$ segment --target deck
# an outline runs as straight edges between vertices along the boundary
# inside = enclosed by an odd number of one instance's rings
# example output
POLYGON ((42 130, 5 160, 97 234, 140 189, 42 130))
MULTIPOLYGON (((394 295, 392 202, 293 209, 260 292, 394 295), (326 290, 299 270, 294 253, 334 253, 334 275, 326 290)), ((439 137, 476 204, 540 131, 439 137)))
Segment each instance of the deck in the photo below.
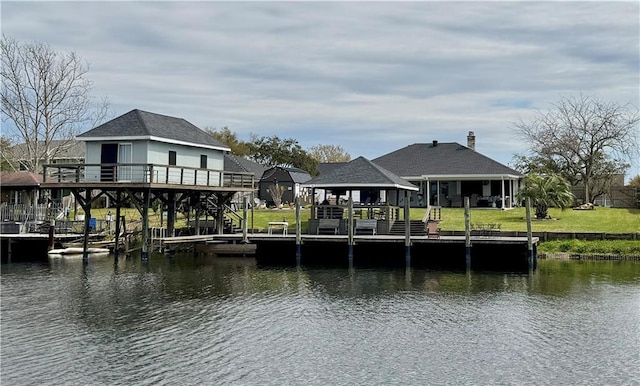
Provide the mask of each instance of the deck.
POLYGON ((109 190, 114 189, 153 189, 185 191, 217 191, 224 192, 251 191, 256 188, 253 175, 249 173, 230 172, 221 170, 205 169, 166 165, 152 164, 129 164, 116 163, 112 164, 44 164, 42 188, 49 189, 61 189, 84 188, 109 190))
MULTIPOLYGON (((410 236, 410 247, 406 246, 407 241, 404 236, 390 235, 354 235, 350 247, 348 235, 318 234, 304 234, 297 236, 293 234, 278 234, 256 233, 250 234, 244 239, 242 234, 232 234, 173 237, 155 239, 154 251, 162 250, 166 251, 184 245, 193 246, 196 252, 220 255, 252 256, 264 263, 295 264, 299 252, 303 263, 343 263, 350 260, 349 251, 351 247, 351 257, 354 261, 383 264, 392 263, 406 264, 408 252, 412 263, 451 263, 456 266, 464 265, 466 257, 466 236, 441 236, 437 239, 427 236, 410 236)), ((471 236, 471 254, 473 263, 500 269, 514 268, 524 269, 529 265, 528 254, 528 237, 485 236, 471 236)), ((533 236, 534 258, 539 238, 533 236)))

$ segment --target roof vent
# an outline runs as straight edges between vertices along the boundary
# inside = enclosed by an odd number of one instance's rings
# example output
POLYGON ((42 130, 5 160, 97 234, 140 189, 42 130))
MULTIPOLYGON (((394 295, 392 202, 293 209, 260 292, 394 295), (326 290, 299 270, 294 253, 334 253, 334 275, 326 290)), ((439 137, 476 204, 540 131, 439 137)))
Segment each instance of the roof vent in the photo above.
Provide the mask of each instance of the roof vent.
POLYGON ((437 140, 433 140, 432 143, 435 148, 438 144, 438 141, 437 140))

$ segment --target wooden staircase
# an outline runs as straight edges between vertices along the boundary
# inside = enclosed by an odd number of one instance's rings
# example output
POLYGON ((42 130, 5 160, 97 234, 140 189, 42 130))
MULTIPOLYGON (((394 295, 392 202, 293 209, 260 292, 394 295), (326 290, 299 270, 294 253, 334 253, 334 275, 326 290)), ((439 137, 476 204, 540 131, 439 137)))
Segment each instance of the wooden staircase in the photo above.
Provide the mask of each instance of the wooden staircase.
MULTIPOLYGON (((243 219, 241 215, 237 213, 236 209, 224 204, 223 225, 223 233, 227 234, 231 234, 238 233, 242 231, 242 223, 243 219)), ((206 209, 207 213, 214 218, 217 216, 218 210, 218 206, 220 205, 214 197, 208 197, 203 204, 206 209)))
MULTIPOLYGON (((426 234, 425 224, 420 220, 410 220, 410 236, 425 236, 426 234)), ((399 235, 404 236, 406 227, 405 226, 405 220, 396 220, 391 227, 389 234, 394 235, 399 235)))
MULTIPOLYGON (((441 221, 441 206, 429 206, 426 211, 424 217, 420 220, 410 220, 410 236, 423 236, 427 235, 427 222, 437 222, 441 221)), ((392 225, 389 234, 394 235, 405 235, 405 229, 406 229, 404 220, 396 220, 392 225)))

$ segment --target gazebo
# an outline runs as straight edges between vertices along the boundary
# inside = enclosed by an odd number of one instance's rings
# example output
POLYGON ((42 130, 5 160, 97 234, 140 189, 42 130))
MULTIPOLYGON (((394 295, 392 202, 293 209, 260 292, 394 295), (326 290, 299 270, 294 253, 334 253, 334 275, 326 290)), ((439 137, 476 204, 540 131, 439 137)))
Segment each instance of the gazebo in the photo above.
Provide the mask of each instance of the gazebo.
POLYGON ((359 157, 351 161, 306 182, 302 186, 311 190, 311 195, 314 199, 308 225, 309 233, 317 233, 320 221, 324 219, 335 219, 339 220, 338 234, 348 234, 352 220, 362 219, 377 220, 376 234, 387 234, 395 221, 401 219, 400 209, 404 207, 404 218, 409 218, 408 198, 411 191, 418 191, 418 187, 363 157, 359 157), (322 202, 317 202, 316 195, 321 189, 324 195, 322 202))

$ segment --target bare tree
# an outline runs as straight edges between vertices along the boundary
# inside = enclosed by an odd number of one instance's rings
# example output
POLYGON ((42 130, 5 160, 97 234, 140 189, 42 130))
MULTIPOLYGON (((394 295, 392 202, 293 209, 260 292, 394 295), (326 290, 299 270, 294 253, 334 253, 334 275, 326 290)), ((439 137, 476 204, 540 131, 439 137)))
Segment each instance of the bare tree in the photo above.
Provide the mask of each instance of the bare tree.
POLYGON ((286 191, 286 187, 278 184, 276 181, 275 184, 270 185, 269 188, 269 192, 274 202, 275 208, 279 208, 282 203, 282 197, 285 191, 286 191))
POLYGON ((95 104, 90 95, 93 83, 86 77, 89 67, 74 52, 58 53, 49 46, 40 42, 22 43, 3 35, 1 44, 2 70, 2 86, 1 93, 3 122, 12 122, 3 126, 3 134, 15 143, 23 143, 19 154, 13 154, 28 170, 39 172, 42 163, 48 163, 55 157, 58 150, 66 148, 65 141, 72 141, 81 130, 93 127, 105 118, 108 110, 108 103, 106 98, 95 104), (57 146, 52 146, 52 140, 61 140, 57 146))
POLYGON ((629 166, 625 161, 634 159, 639 154, 638 139, 640 116, 637 111, 630 110, 628 105, 622 106, 615 103, 607 103, 596 98, 581 95, 577 97, 561 98, 547 113, 539 112, 531 122, 518 121, 515 125, 516 133, 528 146, 530 163, 540 165, 540 161, 550 162, 555 165, 554 169, 561 171, 562 176, 574 185, 583 184, 584 188, 585 201, 589 202, 606 186, 614 175, 623 173, 629 166))
POLYGON ((313 158, 318 162, 326 163, 333 162, 347 162, 351 160, 351 156, 339 145, 317 145, 309 148, 309 155, 313 158))

